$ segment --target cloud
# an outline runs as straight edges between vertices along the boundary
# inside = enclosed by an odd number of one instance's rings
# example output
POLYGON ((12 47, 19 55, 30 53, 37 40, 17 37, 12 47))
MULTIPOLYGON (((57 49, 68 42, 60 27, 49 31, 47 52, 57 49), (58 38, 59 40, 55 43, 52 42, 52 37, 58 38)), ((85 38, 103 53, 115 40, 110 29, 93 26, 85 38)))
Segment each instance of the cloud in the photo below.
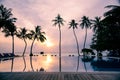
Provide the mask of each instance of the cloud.
MULTIPOLYGON (((63 51, 67 51, 70 49, 74 51, 76 51, 76 43, 73 34, 72 30, 68 29, 69 25, 67 24, 69 23, 71 19, 75 19, 78 23, 80 19, 83 15, 90 16, 88 17, 92 18, 96 16, 102 16, 105 10, 104 7, 109 4, 117 4, 117 2, 113 0, 77 0, 3 0, 5 1, 1 0, 1 1, 7 8, 11 8, 14 10, 12 11, 15 17, 19 19, 17 21, 16 23, 17 27, 25 27, 28 29, 34 29, 34 25, 35 26, 39 25, 42 26, 42 30, 46 32, 46 37, 47 35, 53 44, 54 42, 55 46, 54 45, 53 49, 48 49, 48 51, 58 51, 59 32, 57 25, 56 27, 52 26, 53 23, 52 20, 53 19, 57 16, 58 13, 61 14, 61 15, 64 19, 66 21, 64 26, 62 26, 62 49, 63 51)), ((83 44, 85 32, 79 27, 76 31, 76 32, 78 39, 80 47, 81 49, 83 44)), ((88 39, 86 44, 88 48, 91 41, 92 31, 90 30, 88 30, 88 39)), ((39 47, 41 48, 35 48, 35 52, 37 50, 43 49, 43 48, 39 47)), ((47 50, 47 47, 44 47, 44 51, 45 50, 47 50)), ((35 47, 38 47, 38 45, 35 45, 35 47)), ((30 46, 29 44, 29 46, 28 49, 30 46)), ((6 42, 5 44, 7 44, 6 42)), ((0 47, 1 49, 1 45, 0 47)), ((19 48, 18 49, 19 51, 19 48)))

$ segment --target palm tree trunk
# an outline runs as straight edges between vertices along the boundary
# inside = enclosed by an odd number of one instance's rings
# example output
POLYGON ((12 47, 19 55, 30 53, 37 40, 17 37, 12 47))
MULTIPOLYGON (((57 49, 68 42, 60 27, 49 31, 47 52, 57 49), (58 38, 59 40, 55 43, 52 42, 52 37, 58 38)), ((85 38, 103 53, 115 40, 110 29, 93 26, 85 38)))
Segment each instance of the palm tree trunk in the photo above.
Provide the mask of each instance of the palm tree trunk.
POLYGON ((15 55, 14 52, 14 34, 12 37, 12 54, 15 55))
POLYGON ((21 56, 24 56, 26 50, 27 44, 26 40, 24 38, 25 45, 24 52, 23 50, 23 55, 21 56))
POLYGON ((85 46, 87 37, 87 27, 85 31, 86 33, 85 34, 85 38, 83 48, 84 50, 85 46))
POLYGON ((78 55, 80 55, 79 52, 79 47, 77 38, 74 28, 73 31, 75 38, 77 46, 78 55))
POLYGON ((30 54, 30 56, 33 56, 32 52, 33 46, 35 39, 34 39, 31 45, 30 54))
POLYGON ((61 28, 59 24, 59 33, 60 37, 59 42, 59 70, 61 73, 61 28))

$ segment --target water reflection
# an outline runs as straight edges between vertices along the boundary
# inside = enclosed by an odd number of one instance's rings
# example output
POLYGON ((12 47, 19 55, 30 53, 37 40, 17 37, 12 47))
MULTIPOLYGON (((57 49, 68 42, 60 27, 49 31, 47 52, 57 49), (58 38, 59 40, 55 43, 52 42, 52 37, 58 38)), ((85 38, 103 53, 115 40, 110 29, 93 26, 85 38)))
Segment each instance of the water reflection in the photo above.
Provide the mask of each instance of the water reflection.
MULTIPOLYGON (((40 56, 33 56, 17 57, 9 59, 1 59, 0 66, 0 72, 14 72, 18 71, 20 72, 24 71, 22 72, 29 71, 35 71, 40 72, 38 71, 51 72, 59 72, 59 57, 55 56, 48 55, 46 56, 38 55, 40 56)), ((112 70, 113 71, 120 71, 120 58, 101 57, 89 56, 84 56, 86 57, 80 56, 62 56, 62 64, 61 66, 62 72, 83 72, 88 71, 86 72, 93 71, 106 71, 104 70, 108 71, 112 70)))
POLYGON ((76 73, 77 71, 78 73, 79 65, 79 60, 80 62, 79 58, 80 60, 80 56, 78 56, 77 65, 76 73))
POLYGON ((101 70, 104 71, 112 71, 112 70, 116 71, 120 71, 120 58, 114 58, 104 57, 106 58, 101 57, 97 57, 97 60, 92 61, 91 64, 94 70, 101 71, 101 70))
POLYGON ((32 71, 34 72, 34 70, 32 62, 32 56, 30 56, 30 63, 32 71))
POLYGON ((11 58, 11 72, 13 72, 13 68, 14 62, 14 58, 11 58))
POLYGON ((23 56, 23 60, 24 64, 23 73, 25 71, 26 67, 26 63, 25 56, 23 56))

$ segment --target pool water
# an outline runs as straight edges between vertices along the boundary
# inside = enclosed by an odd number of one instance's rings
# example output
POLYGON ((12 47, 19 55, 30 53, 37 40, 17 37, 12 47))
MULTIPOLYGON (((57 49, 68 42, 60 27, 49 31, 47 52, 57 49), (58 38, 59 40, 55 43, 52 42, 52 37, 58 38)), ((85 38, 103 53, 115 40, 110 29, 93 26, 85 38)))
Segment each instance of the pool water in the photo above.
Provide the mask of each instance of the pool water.
MULTIPOLYGON (((31 57, 27 55, 24 57, 19 57, 4 59, 0 59, 0 72, 29 72, 34 71, 38 72, 42 69, 46 72, 59 72, 59 59, 58 55, 49 55, 51 54, 43 55, 39 54, 35 56, 33 56, 31 57)), ((63 57, 62 55, 61 62, 61 71, 64 72, 86 72, 103 71, 120 71, 120 58, 101 57, 89 56, 84 57, 82 56, 78 57, 77 55, 64 55, 63 57)))

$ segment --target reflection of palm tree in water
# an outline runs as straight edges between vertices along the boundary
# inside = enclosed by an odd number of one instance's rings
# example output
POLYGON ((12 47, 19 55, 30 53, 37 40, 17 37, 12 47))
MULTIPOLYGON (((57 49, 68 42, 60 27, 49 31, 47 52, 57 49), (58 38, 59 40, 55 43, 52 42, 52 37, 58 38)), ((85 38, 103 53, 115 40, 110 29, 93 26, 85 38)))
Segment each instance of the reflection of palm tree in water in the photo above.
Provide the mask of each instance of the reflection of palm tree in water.
POLYGON ((24 67, 23 72, 24 72, 26 68, 26 64, 25 57, 23 55, 24 67))
MULTIPOLYGON (((83 61, 84 62, 84 66, 86 73, 87 71, 87 70, 86 66, 85 61, 83 61)), ((86 56, 83 56, 84 59, 86 56)))
POLYGON ((78 56, 78 61, 77 68, 76 72, 78 72, 79 64, 79 60, 80 56, 78 56))
MULTIPOLYGON (((78 62, 76 72, 78 72, 79 66, 79 62, 80 56, 78 56, 78 62)), ((85 70, 87 73, 87 69, 86 66, 85 61, 83 61, 85 70)), ((85 58, 85 56, 82 57, 85 58)))
POLYGON ((11 58, 12 61, 11 66, 11 73, 13 70, 14 58, 11 58))
POLYGON ((32 71, 34 72, 33 66, 32 63, 32 56, 30 56, 30 63, 32 71))

